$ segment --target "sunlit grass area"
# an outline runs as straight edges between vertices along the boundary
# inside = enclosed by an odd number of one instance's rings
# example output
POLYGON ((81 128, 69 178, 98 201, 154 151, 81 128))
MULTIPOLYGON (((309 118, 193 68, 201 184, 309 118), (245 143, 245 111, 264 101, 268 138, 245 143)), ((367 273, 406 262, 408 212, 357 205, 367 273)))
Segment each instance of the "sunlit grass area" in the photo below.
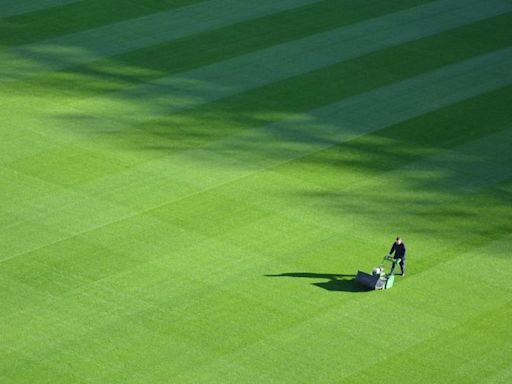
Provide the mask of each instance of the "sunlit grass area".
POLYGON ((262 0, 258 2, 219 0, 145 0, 136 2, 83 0, 4 1, 0 7, 0 383, 358 383, 376 380, 397 383, 509 383, 512 379, 511 293, 507 278, 512 275, 512 2, 508 0, 368 0, 262 0), (394 288, 381 292, 368 291, 353 280, 357 270, 370 272, 381 260, 398 234, 407 246, 407 277, 397 276, 394 288))

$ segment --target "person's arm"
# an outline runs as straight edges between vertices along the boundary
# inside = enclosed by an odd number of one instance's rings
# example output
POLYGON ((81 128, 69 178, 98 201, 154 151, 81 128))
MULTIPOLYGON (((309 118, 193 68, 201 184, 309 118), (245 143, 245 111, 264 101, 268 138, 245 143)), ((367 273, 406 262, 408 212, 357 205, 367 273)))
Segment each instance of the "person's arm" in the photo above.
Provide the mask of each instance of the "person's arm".
POLYGON ((393 244, 390 251, 389 250, 389 255, 392 255, 394 251, 395 253, 396 249, 396 243, 393 243, 393 244))

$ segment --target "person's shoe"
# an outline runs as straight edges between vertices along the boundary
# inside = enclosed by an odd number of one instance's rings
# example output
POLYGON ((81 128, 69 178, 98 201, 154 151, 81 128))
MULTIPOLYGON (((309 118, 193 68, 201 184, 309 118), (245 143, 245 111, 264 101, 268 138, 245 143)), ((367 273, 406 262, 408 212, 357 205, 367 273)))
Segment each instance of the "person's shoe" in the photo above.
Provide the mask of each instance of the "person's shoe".
POLYGON ((405 272, 402 272, 401 275, 403 277, 405 277, 405 272))

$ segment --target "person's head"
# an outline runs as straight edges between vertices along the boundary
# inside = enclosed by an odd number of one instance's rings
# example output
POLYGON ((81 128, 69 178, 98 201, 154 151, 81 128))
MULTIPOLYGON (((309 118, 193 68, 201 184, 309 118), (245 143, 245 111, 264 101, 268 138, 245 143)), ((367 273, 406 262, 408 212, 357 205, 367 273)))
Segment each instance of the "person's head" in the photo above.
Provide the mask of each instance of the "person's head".
POLYGON ((402 242, 402 239, 399 237, 396 238, 396 243, 399 244, 403 243, 402 242))

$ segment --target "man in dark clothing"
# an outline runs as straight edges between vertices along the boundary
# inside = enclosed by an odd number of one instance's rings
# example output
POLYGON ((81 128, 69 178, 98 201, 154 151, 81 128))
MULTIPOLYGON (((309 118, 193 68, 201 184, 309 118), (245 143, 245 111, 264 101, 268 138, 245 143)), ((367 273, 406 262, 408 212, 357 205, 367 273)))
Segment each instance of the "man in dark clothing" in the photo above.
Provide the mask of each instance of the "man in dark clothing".
POLYGON ((400 237, 397 237, 395 242, 393 244, 389 253, 392 257, 394 252, 394 262, 392 268, 391 273, 393 273, 397 263, 401 264, 400 265, 401 271, 402 276, 405 276, 405 260, 406 250, 405 245, 401 239, 400 237))

